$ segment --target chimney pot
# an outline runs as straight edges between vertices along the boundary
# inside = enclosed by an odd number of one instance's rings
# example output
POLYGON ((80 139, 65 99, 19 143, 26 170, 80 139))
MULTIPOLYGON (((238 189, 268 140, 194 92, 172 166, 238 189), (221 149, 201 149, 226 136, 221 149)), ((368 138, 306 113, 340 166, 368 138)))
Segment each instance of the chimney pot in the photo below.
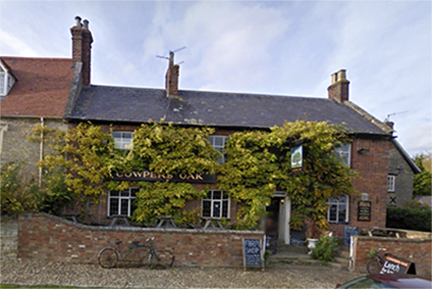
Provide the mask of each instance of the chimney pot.
POLYGON ((75 19, 76 23, 75 26, 81 27, 82 26, 81 21, 81 17, 80 16, 76 16, 75 19))
POLYGON ((88 30, 89 28, 89 22, 86 18, 83 22, 84 25, 83 26, 84 29, 88 30))

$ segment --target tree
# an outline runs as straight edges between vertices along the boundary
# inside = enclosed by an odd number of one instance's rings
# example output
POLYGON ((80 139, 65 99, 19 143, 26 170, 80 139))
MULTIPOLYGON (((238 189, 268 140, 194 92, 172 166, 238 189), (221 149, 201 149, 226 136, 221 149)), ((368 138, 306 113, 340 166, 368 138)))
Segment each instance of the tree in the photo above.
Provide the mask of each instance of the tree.
POLYGON ((414 162, 422 172, 418 174, 414 174, 413 187, 413 196, 431 196, 432 187, 431 182, 432 175, 431 177, 430 167, 426 169, 425 165, 430 164, 430 154, 428 155, 421 154, 414 157, 414 162))

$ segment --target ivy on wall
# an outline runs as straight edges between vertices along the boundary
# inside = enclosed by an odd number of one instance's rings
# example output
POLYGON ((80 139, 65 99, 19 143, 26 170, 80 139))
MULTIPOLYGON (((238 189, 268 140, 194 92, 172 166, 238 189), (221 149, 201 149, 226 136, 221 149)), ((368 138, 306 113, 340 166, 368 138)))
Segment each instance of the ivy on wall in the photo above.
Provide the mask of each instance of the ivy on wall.
POLYGON ((141 188, 135 203, 136 207, 133 217, 137 222, 150 222, 158 215, 171 215, 178 216, 188 200, 200 200, 207 192, 197 190, 193 185, 186 183, 152 182, 125 182, 110 180, 111 176, 117 172, 127 173, 148 170, 162 174, 187 173, 202 173, 217 174, 218 188, 225 191, 235 201, 239 203, 236 224, 236 228, 251 228, 257 225, 271 199, 275 190, 286 191, 292 202, 297 208, 292 224, 299 227, 305 219, 314 221, 321 228, 326 228, 327 199, 350 193, 352 190, 350 169, 338 162, 334 155, 334 148, 347 140, 342 127, 320 122, 295 121, 279 127, 275 126, 270 130, 258 130, 237 132, 231 135, 225 147, 226 162, 221 165, 217 162, 220 153, 212 147, 207 137, 215 132, 211 127, 183 127, 170 124, 144 123, 134 131, 133 148, 127 151, 114 149, 114 140, 101 127, 87 123, 81 123, 67 132, 52 155, 46 157, 40 165, 47 167, 62 167, 67 171, 65 181, 70 191, 78 198, 97 199, 108 190, 125 190, 132 186, 141 188), (298 174, 291 173, 290 161, 293 142, 304 140, 303 172, 298 174))

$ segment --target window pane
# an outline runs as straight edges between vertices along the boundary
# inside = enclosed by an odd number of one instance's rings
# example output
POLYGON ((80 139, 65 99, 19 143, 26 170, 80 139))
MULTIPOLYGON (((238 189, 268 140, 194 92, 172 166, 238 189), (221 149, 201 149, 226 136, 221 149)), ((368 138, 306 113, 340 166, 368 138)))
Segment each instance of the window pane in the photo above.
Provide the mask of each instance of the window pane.
POLYGON ((129 200, 127 199, 121 199, 121 205, 120 214, 122 215, 126 215, 127 217, 128 213, 129 205, 129 200))
POLYGON ((213 204, 213 213, 212 217, 219 218, 221 217, 221 202, 219 201, 214 201, 213 204))
POLYGON ((222 192, 220 191, 213 191, 213 199, 217 199, 218 200, 222 198, 222 192))
POLYGON ((109 210, 109 216, 115 215, 118 214, 119 201, 120 200, 116 198, 112 198, 110 199, 109 210))
POLYGON ((341 196, 339 199, 339 203, 346 203, 347 201, 347 196, 343 195, 345 196, 341 196))
POLYGON ((337 206, 335 205, 331 205, 329 208, 329 220, 327 221, 332 222, 337 222, 337 206))
POLYGON ((131 139, 132 137, 132 133, 124 133, 123 132, 122 137, 126 139, 131 139))
POLYGON ((121 138, 121 133, 119 132, 113 132, 112 135, 113 138, 121 138))
POLYGON ((115 196, 119 196, 119 191, 110 191, 110 195, 111 197, 115 196))
POLYGON ((224 201, 223 202, 222 213, 222 217, 228 218, 228 200, 224 201))
POLYGON ((129 190, 131 191, 131 197, 136 197, 136 193, 140 192, 139 191, 139 189, 133 189, 129 190))
POLYGON ((215 137, 214 143, 216 147, 217 146, 222 147, 223 145, 223 138, 221 137, 215 137))
POLYGON ((345 222, 346 220, 346 205, 344 204, 339 204, 338 209, 339 209, 338 216, 338 221, 341 222, 345 222))
POLYGON ((130 195, 129 192, 130 191, 121 191, 121 196, 124 196, 128 197, 130 195))
POLYGON ((207 201, 203 200, 202 204, 203 208, 202 207, 203 212, 202 210, 202 215, 205 217, 210 217, 211 215, 211 201, 207 201))

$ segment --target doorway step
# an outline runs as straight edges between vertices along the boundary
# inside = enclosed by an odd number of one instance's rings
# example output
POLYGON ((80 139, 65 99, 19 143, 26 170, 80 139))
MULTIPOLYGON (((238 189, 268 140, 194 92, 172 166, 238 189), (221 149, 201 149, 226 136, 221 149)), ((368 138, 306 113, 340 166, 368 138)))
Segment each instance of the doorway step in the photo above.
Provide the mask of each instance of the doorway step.
POLYGON ((294 245, 286 245, 281 242, 278 242, 276 254, 270 255, 268 261, 268 268, 298 268, 307 269, 307 268, 311 269, 328 268, 328 266, 332 267, 337 270, 347 270, 348 266, 348 260, 345 264, 345 258, 338 256, 335 262, 329 262, 326 267, 321 264, 321 261, 312 259, 310 257, 308 254, 308 250, 306 246, 294 245))

